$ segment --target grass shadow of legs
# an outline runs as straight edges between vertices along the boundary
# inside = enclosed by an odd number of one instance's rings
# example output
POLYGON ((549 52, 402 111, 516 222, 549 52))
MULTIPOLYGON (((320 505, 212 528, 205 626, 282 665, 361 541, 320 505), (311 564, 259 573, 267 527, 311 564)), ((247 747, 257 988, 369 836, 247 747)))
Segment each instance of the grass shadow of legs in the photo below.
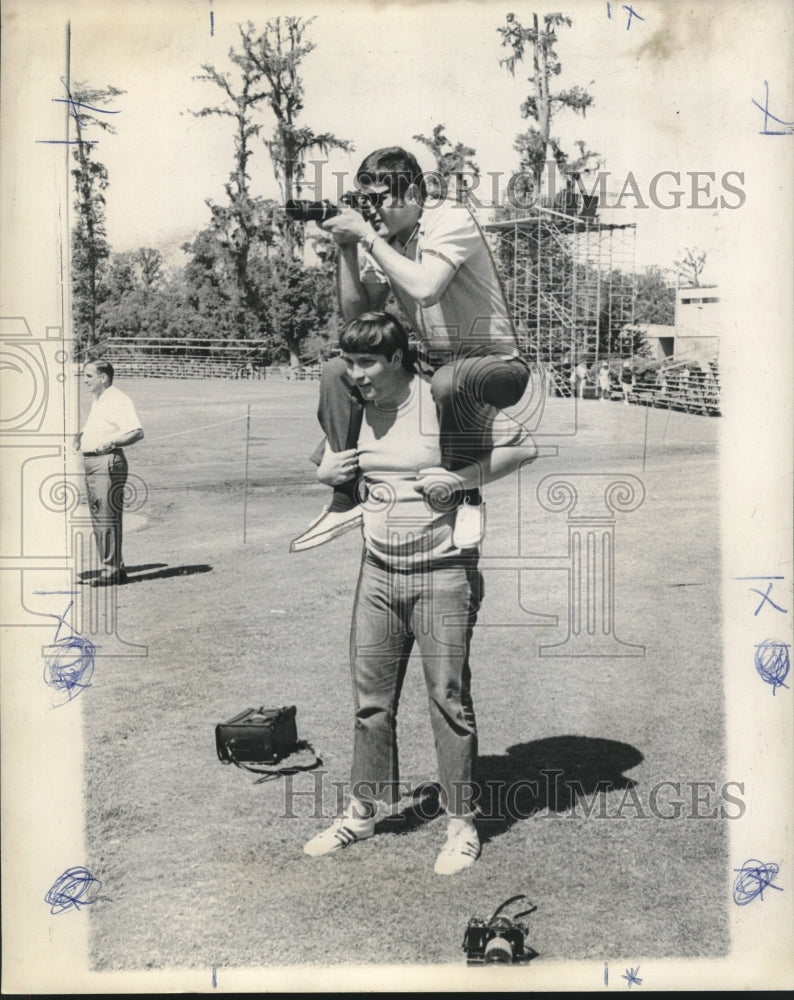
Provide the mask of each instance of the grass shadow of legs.
POLYGON ((641 752, 631 745, 612 740, 578 736, 557 736, 509 747, 505 755, 481 757, 478 763, 479 807, 478 829, 483 842, 505 832, 518 820, 525 819, 541 811, 567 812, 580 804, 585 809, 592 809, 595 798, 609 791, 633 788, 636 783, 622 773, 638 765, 644 758, 641 752))
POLYGON ((437 783, 425 782, 412 791, 412 803, 399 811, 378 821, 375 828, 375 833, 408 834, 437 818, 443 811, 440 800, 440 787, 437 783))

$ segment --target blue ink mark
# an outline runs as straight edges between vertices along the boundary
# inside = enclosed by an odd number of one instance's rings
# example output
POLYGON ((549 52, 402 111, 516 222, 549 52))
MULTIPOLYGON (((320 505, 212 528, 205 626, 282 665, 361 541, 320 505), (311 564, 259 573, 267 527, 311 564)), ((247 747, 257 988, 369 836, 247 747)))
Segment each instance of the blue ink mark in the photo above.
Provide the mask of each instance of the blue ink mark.
POLYGON ((214 13, 211 9, 210 14, 210 32, 211 36, 214 36, 214 13))
POLYGON ((78 910, 84 905, 88 905, 96 901, 100 891, 102 883, 85 868, 80 866, 67 869, 55 882, 44 897, 51 908, 51 913, 58 914, 73 907, 78 910))
MULTIPOLYGON (((85 108, 100 114, 118 114, 120 111, 98 108, 92 106, 75 100, 65 79, 61 76, 61 81, 67 93, 67 98, 63 99, 53 98, 52 102, 67 103, 70 107, 70 113, 80 127, 84 127, 88 124, 88 120, 80 116, 76 109, 79 108, 85 108)), ((79 144, 82 142, 87 145, 97 144, 98 140, 36 140, 37 144, 79 144)))
POLYGON ((626 30, 630 30, 632 16, 636 17, 643 22, 646 19, 640 15, 629 5, 624 4, 621 8, 628 12, 628 16, 626 30))
POLYGON ((769 596, 773 585, 772 581, 768 584, 765 594, 756 588, 750 588, 750 592, 753 592, 759 595, 762 599, 754 613, 756 617, 765 603, 771 604, 774 608, 782 613, 787 613, 789 612, 773 602, 769 596))
POLYGON ((745 576, 741 577, 733 578, 736 580, 742 581, 751 580, 782 580, 786 578, 783 576, 745 576))
POLYGON ((607 5, 607 15, 610 20, 612 18, 611 7, 611 3, 607 1, 606 7, 607 5))
POLYGON ((787 135, 794 134, 794 122, 789 121, 785 121, 771 114, 769 110, 769 86, 768 81, 764 80, 765 94, 765 103, 763 106, 754 99, 751 98, 751 102, 760 110, 764 113, 764 129, 758 134, 767 135, 787 135), (768 125, 770 119, 780 125, 786 126, 783 130, 769 130, 768 125))
POLYGON ((626 969, 626 973, 620 977, 624 978, 627 982, 629 990, 632 985, 641 985, 643 980, 637 976, 640 966, 633 968, 626 969))
POLYGON ((212 971, 212 989, 217 988, 217 982, 216 967, 213 966, 212 971))
POLYGON ((604 961, 604 987, 608 986, 608 962, 604 961))
POLYGON ((76 101, 71 96, 68 98, 53 98, 52 101, 58 103, 68 103, 72 108, 79 107, 86 108, 92 111, 102 114, 117 114, 122 112, 119 110, 115 111, 107 109, 98 108, 85 103, 76 101))
POLYGON ((733 901, 740 906, 745 905, 753 900, 759 895, 763 901, 763 891, 768 888, 783 892, 783 888, 772 884, 779 873, 779 866, 773 863, 766 864, 756 859, 750 859, 739 869, 734 869, 738 874, 733 887, 733 901))
POLYGON ((755 660, 755 668, 763 680, 771 685, 775 696, 777 687, 789 688, 784 682, 790 670, 790 662, 789 645, 779 640, 770 639, 756 645, 755 660))
POLYGON ((61 617, 56 616, 58 623, 50 648, 55 650, 45 656, 44 681, 56 691, 65 694, 65 699, 56 703, 55 708, 70 701, 86 688, 91 686, 91 680, 94 671, 96 648, 92 642, 75 631, 66 622, 66 618, 75 602, 71 600, 61 617), (68 634, 61 636, 61 630, 64 626, 69 630, 68 634))

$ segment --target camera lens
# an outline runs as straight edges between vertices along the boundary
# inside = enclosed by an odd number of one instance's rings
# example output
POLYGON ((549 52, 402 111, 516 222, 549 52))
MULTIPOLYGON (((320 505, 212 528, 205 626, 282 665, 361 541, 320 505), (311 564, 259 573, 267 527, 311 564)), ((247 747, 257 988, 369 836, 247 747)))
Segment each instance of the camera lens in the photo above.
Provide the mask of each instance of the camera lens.
POLYGON ((495 936, 486 945, 484 957, 485 962, 489 964, 496 963, 511 963, 513 960, 513 953, 511 945, 509 941, 503 937, 495 936))
POLYGON ((301 222, 321 222, 339 214, 339 209, 329 201, 313 202, 306 200, 288 200, 285 206, 285 213, 290 220, 301 222))

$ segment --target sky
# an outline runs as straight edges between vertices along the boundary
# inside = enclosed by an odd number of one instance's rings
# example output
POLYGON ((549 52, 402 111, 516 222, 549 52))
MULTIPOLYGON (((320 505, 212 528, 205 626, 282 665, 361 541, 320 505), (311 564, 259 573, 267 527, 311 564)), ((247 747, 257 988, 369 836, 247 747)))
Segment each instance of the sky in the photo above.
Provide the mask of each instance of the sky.
MULTIPOLYGON (((289 15, 314 18, 307 36, 317 46, 301 66, 306 100, 301 122, 352 142, 355 152, 331 154, 322 177, 341 171, 351 179, 364 154, 377 147, 398 144, 410 149, 429 170, 433 159, 412 137, 443 123, 450 139, 473 147, 488 191, 497 172, 501 189, 518 166, 514 137, 528 126, 518 109, 530 90, 526 60, 512 76, 499 62, 506 53, 497 30, 511 10, 525 24, 531 23, 532 5, 456 0, 413 2, 243 2, 239 0, 124 0, 43 0, 33 7, 12 3, 4 18, 4 50, 26 82, 11 108, 25 129, 34 121, 36 140, 62 129, 67 27, 69 23, 71 81, 125 90, 113 104, 116 135, 99 134, 95 156, 108 167, 107 232, 114 251, 155 246, 177 261, 179 246, 208 222, 207 198, 222 202, 233 159, 231 119, 193 117, 192 112, 218 101, 220 90, 195 78, 206 63, 228 71, 228 50, 238 42, 238 24, 289 15)), ((753 100, 763 103, 768 80, 770 110, 786 120, 794 119, 789 56, 793 12, 783 0, 759 5, 730 0, 721 3, 638 0, 634 5, 576 0, 563 6, 573 26, 559 29, 560 87, 583 86, 595 100, 585 118, 563 110, 552 129, 569 151, 577 138, 602 155, 612 204, 628 183, 620 208, 601 213, 604 221, 636 224, 636 265, 669 267, 687 246, 708 252, 704 280, 718 284, 735 247, 754 228, 754 199, 773 197, 764 162, 794 138, 762 135, 764 116, 753 100), (652 204, 650 187, 661 172, 656 195, 663 208, 652 204), (702 172, 700 193, 693 194, 692 172, 702 172)), ((259 142, 249 163, 253 195, 280 197, 265 146, 259 142)), ((268 111, 262 113, 262 138, 270 136, 274 122, 268 111)), ((36 149, 36 166, 56 147, 36 149)), ((5 197, 14 201, 13 179, 5 197)))
MULTIPOLYGON (((42 28, 53 48, 71 23, 71 79, 99 86, 111 84, 127 92, 113 103, 116 136, 100 135, 96 155, 108 168, 107 221, 109 242, 118 252, 141 246, 176 248, 207 222, 206 197, 222 202, 233 155, 231 119, 193 117, 191 112, 218 101, 220 90, 194 79, 204 63, 230 70, 227 52, 237 39, 237 24, 289 14, 316 17, 307 34, 317 46, 301 66, 306 102, 301 122, 354 143, 355 153, 332 155, 325 170, 353 173, 363 156, 373 148, 399 143, 417 154, 424 167, 433 168, 432 157, 411 138, 443 122, 449 139, 473 146, 482 173, 499 172, 502 185, 519 164, 513 140, 527 126, 518 109, 529 91, 527 62, 518 65, 514 78, 498 62, 506 53, 497 30, 511 10, 526 24, 531 22, 531 5, 469 2, 382 3, 242 3, 237 0, 171 0, 165 5, 133 0, 121 4, 45 1, 42 28)), ((764 6, 635 2, 633 6, 576 0, 563 6, 574 25, 559 29, 560 87, 581 85, 595 98, 586 118, 563 111, 552 128, 569 150, 579 137, 603 156, 613 202, 632 174, 621 208, 604 215, 605 221, 636 222, 636 264, 669 267, 685 246, 698 246, 710 253, 704 278, 719 282, 719 265, 744 204, 734 207, 751 185, 747 175, 756 154, 744 144, 756 142, 763 117, 751 100, 763 101, 765 72, 764 6), (681 187, 668 175, 658 184, 658 201, 672 203, 671 190, 684 190, 677 209, 653 206, 648 187, 661 170, 680 174, 681 187), (712 208, 692 207, 692 171, 715 174, 695 200, 712 208), (721 178, 730 171, 729 183, 742 189, 742 196, 727 191, 721 178)), ((279 197, 266 149, 260 142, 250 163, 252 192, 267 197, 279 197)), ((780 79, 778 114, 794 119, 785 77, 780 79)), ((50 66, 52 95, 58 96, 63 67, 50 66)), ((769 18, 786 20, 783 3, 770 5, 769 18)), ((262 114, 263 138, 272 132, 272 115, 262 114)))

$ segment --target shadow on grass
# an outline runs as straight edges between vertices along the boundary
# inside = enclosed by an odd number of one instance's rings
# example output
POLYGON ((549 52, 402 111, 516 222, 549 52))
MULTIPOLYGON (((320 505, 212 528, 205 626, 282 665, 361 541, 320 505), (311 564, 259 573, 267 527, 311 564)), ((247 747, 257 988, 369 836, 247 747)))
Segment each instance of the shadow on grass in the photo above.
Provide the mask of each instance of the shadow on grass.
MULTIPOLYGON (((213 567, 207 564, 200 564, 177 566, 171 566, 161 563, 126 567, 127 578, 121 586, 127 586, 137 583, 159 579, 187 576, 203 573, 211 572, 213 567), (151 570, 153 572, 141 572, 151 570)), ((81 574, 79 579, 81 583, 86 583, 96 579, 100 576, 100 571, 88 571, 81 574)))
MULTIPOLYGON (((505 832, 515 823, 542 811, 566 812, 581 804, 584 813, 597 806, 597 796, 610 791, 634 788, 636 783, 622 773, 643 761, 643 754, 631 745, 607 739, 568 735, 552 737, 509 747, 504 755, 481 756, 478 761, 479 815, 477 826, 481 841, 485 842, 505 832)), ((443 810, 439 786, 433 782, 415 788, 411 805, 377 825, 377 832, 409 833, 440 815, 443 810)))
POLYGON ((637 783, 622 773, 643 761, 643 754, 630 744, 599 738, 567 735, 553 737, 509 747, 506 754, 480 757, 478 764, 481 818, 477 821, 481 840, 486 841, 503 833, 518 821, 529 817, 540 811, 567 812, 581 802, 583 808, 589 808, 594 797, 609 791, 633 788, 637 783))

